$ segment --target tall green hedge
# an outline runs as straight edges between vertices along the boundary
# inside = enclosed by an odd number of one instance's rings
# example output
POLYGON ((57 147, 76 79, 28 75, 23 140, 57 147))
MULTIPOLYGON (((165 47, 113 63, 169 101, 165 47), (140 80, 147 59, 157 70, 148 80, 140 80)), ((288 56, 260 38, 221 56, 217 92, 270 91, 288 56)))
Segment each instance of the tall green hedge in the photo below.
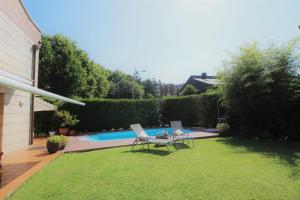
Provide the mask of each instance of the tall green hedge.
POLYGON ((215 127, 216 123, 217 113, 217 100, 216 96, 210 95, 191 95, 193 96, 176 97, 163 99, 160 104, 160 108, 161 120, 164 124, 169 124, 170 121, 175 120, 181 120, 184 126, 194 126, 211 127, 215 127))
POLYGON ((73 114, 78 115, 79 122, 77 128, 81 130, 96 131, 105 129, 106 130, 113 129, 111 128, 117 129, 121 128, 128 129, 130 124, 139 123, 143 126, 148 127, 155 126, 159 126, 158 100, 130 100, 124 99, 120 100, 112 99, 93 99, 89 100, 81 100, 87 104, 83 107, 70 104, 65 104, 62 109, 68 110, 73 114))
POLYGON ((213 96, 201 95, 194 95, 192 96, 180 97, 159 99, 141 100, 117 99, 88 99, 80 100, 86 103, 85 107, 69 104, 63 105, 61 109, 69 110, 72 114, 77 115, 80 121, 77 126, 77 129, 81 130, 94 131, 116 129, 123 128, 128 129, 130 124, 139 123, 144 127, 152 127, 167 124, 172 120, 181 120, 184 126, 193 126, 214 127, 216 123, 217 113, 216 103, 217 99, 213 96))
POLYGON ((35 134, 40 135, 46 134, 50 131, 55 131, 57 128, 57 123, 55 117, 55 112, 53 111, 39 111, 34 113, 34 128, 35 134))

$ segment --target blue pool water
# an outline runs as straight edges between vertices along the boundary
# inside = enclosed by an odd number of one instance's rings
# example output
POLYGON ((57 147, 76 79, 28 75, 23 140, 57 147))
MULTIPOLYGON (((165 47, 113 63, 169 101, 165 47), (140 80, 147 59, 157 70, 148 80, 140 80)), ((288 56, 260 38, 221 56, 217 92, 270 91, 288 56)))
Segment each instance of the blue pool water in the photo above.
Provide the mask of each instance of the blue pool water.
MULTIPOLYGON (((103 132, 93 135, 85 136, 81 139, 85 140, 99 142, 103 141, 116 140, 121 140, 126 139, 135 138, 136 136, 134 132, 130 130, 126 131, 122 131, 110 132, 103 132)), ((150 136, 155 136, 164 131, 162 130, 166 130, 169 133, 167 134, 172 134, 173 130, 172 128, 154 128, 152 129, 144 129, 146 133, 150 136)), ((193 132, 190 130, 184 129, 183 131, 187 133, 193 132)))

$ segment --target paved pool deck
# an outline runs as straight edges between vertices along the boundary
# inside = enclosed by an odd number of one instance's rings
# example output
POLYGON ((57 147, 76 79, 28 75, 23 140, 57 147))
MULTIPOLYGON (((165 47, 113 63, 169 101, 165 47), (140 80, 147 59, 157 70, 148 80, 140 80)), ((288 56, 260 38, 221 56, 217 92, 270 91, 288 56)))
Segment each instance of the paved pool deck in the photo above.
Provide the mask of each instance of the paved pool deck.
MULTIPOLYGON (((82 152, 96 150, 111 148, 125 146, 129 146, 133 144, 134 139, 128 139, 108 141, 99 142, 82 140, 82 136, 83 137, 87 135, 83 135, 81 136, 77 136, 69 137, 69 141, 64 151, 66 153, 78 152, 82 152)), ((201 131, 197 131, 192 133, 192 137, 195 139, 200 139, 218 137, 218 134, 214 133, 207 132, 201 131)))
POLYGON ((48 154, 46 147, 47 138, 37 138, 39 139, 34 139, 33 144, 26 149, 17 151, 3 156, 2 165, 0 187, 0 200, 4 199, 19 187, 23 183, 30 177, 47 165, 56 158, 64 152, 60 151, 54 154, 48 154))

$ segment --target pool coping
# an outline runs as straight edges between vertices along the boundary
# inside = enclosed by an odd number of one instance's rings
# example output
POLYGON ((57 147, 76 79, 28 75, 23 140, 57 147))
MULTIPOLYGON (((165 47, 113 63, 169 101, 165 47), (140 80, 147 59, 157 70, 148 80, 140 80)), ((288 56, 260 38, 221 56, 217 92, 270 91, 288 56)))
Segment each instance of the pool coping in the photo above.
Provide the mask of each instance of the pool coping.
MULTIPOLYGON (((134 138, 130 139, 114 140, 98 142, 85 140, 80 139, 85 136, 96 134, 99 134, 99 132, 89 132, 87 133, 76 136, 73 136, 69 137, 69 141, 66 147, 65 148, 64 153, 65 153, 86 152, 96 150, 106 149, 113 148, 131 146, 133 143, 135 139, 134 138)), ((194 128, 184 128, 192 130, 196 131, 192 133, 192 137, 195 139, 202 139, 218 137, 219 136, 217 133, 213 133, 207 132, 194 128)))

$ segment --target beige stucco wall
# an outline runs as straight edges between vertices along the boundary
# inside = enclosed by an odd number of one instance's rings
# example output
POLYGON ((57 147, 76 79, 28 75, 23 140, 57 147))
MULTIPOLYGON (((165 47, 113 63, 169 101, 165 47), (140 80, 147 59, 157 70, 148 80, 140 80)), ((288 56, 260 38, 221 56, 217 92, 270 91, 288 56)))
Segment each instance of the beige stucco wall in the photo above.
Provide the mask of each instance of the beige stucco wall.
POLYGON ((2 151, 7 154, 16 150, 23 149, 27 148, 29 143, 30 118, 30 94, 25 92, 5 88, 1 88, 4 93, 4 101, 0 102, 0 106, 4 106, 3 113, 3 126, 2 147, 2 151))
MULTIPOLYGON (((36 44, 40 41, 41 35, 38 29, 33 23, 27 13, 24 9, 22 3, 18 0, 0 0, 0 73, 8 73, 18 77, 18 81, 31 85, 33 85, 32 78, 32 53, 32 45, 36 44)), ((4 93, 4 101, 0 102, 0 106, 4 106, 2 117, 2 141, 2 151, 7 154, 16 150, 27 148, 29 143, 30 121, 30 115, 31 95, 26 92, 5 88, 0 88, 0 93, 4 93)))
POLYGON ((0 0, 0 8, 3 13, 13 22, 29 37, 30 37, 32 42, 36 43, 41 40, 41 36, 40 31, 33 21, 32 20, 27 12, 24 7, 21 0, 0 0))

